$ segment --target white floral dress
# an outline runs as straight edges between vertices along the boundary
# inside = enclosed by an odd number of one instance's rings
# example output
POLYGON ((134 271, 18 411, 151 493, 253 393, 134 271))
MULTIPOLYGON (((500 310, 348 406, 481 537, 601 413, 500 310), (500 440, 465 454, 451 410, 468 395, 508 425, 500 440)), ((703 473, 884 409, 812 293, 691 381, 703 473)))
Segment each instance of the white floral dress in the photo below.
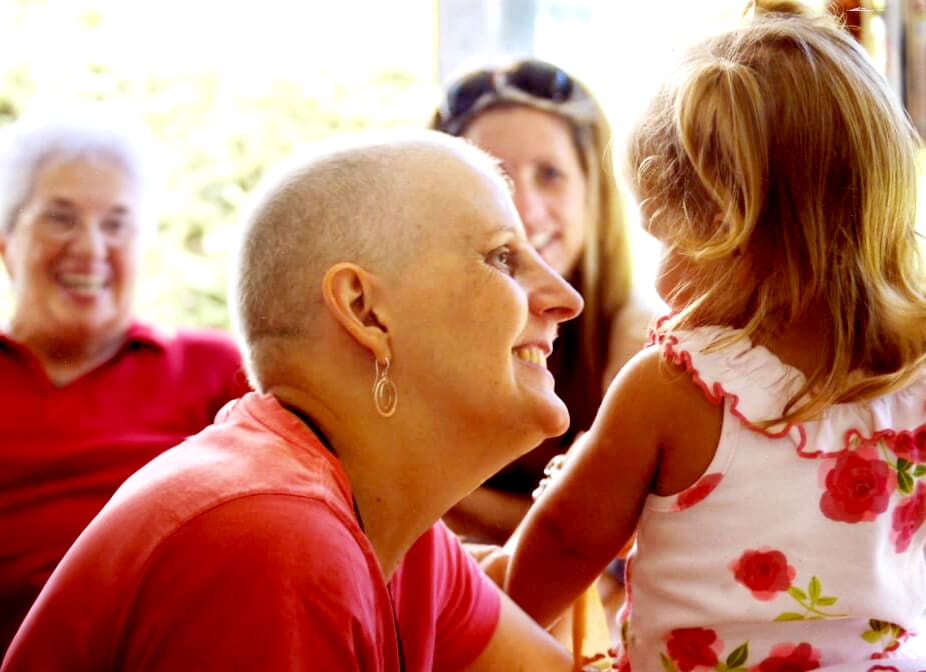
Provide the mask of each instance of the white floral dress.
POLYGON ((866 670, 926 670, 926 525, 926 375, 896 394, 865 403, 835 405, 818 421, 761 429, 757 423, 777 416, 805 378, 762 347, 754 347, 745 339, 713 352, 704 350, 731 329, 706 327, 667 336, 666 358, 685 367, 710 401, 724 404, 723 428, 716 455, 701 479, 685 491, 672 497, 648 496, 627 568, 628 600, 619 617, 624 641, 617 668, 637 672, 745 671, 776 672, 824 669, 828 672, 866 670))

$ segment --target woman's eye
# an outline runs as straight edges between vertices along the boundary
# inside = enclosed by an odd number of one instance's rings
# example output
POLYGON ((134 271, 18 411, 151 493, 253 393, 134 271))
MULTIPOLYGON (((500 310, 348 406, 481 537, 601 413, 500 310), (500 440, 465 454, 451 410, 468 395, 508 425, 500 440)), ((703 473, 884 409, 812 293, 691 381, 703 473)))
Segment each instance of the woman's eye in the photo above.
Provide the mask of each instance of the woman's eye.
POLYGON ((76 221, 76 217, 72 213, 64 211, 52 211, 47 213, 46 214, 45 219, 52 225, 56 227, 69 227, 74 225, 76 221))
POLYGON ((514 275, 516 263, 515 253, 507 246, 503 246, 494 250, 489 254, 488 259, 489 263, 509 275, 514 275))
POLYGON ((544 183, 552 183, 562 179, 564 173, 556 167, 551 165, 541 165, 538 172, 541 181, 544 183))
POLYGON ((117 236, 125 232, 128 227, 125 221, 121 219, 107 219, 102 222, 102 229, 106 235, 117 236))

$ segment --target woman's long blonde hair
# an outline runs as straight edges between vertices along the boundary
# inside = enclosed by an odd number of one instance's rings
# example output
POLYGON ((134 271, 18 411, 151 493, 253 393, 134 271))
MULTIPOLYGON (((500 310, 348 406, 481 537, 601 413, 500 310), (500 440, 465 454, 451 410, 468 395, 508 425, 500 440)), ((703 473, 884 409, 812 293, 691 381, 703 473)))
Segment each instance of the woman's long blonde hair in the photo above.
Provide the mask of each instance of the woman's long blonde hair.
POLYGON ((668 82, 632 135, 629 154, 634 184, 650 231, 691 261, 698 296, 663 327, 666 331, 711 322, 742 328, 742 337, 773 332, 810 315, 818 316, 824 337, 825 356, 777 420, 795 422, 812 418, 834 403, 874 398, 903 386, 926 359, 926 307, 915 227, 917 135, 900 105, 858 44, 829 17, 807 15, 795 2, 758 2, 749 25, 706 41, 688 54, 675 78, 668 82))
MULTIPOLYGON (((559 116, 568 123, 573 132, 574 144, 587 181, 588 198, 583 251, 576 270, 580 271, 580 281, 576 288, 583 296, 585 308, 580 318, 582 329, 582 355, 586 366, 598 383, 603 379, 607 362, 611 323, 630 298, 633 281, 631 240, 624 203, 617 181, 611 155, 612 130, 603 109, 584 84, 570 75, 573 82, 585 94, 589 114, 580 119, 573 118, 566 109, 548 101, 521 96, 513 100, 506 98, 502 92, 484 105, 460 127, 458 134, 462 135, 467 125, 485 111, 501 107, 520 106, 531 107, 559 116)), ((431 121, 431 129, 444 130, 446 123, 439 106, 431 121)), ((453 81, 458 81, 473 73, 464 73, 453 81)), ((445 89, 452 88, 452 81, 445 89)))

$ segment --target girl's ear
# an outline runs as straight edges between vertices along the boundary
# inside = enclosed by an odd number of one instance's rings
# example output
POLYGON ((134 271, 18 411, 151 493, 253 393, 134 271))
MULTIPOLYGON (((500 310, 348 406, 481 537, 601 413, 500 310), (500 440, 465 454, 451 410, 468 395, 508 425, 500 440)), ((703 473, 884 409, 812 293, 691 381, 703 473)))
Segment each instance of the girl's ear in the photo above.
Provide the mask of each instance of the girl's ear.
POLYGON ((323 301, 333 317, 358 344, 372 352, 377 361, 384 362, 390 355, 388 328, 376 313, 375 276, 356 264, 348 263, 338 263, 329 268, 323 277, 322 286, 323 301))

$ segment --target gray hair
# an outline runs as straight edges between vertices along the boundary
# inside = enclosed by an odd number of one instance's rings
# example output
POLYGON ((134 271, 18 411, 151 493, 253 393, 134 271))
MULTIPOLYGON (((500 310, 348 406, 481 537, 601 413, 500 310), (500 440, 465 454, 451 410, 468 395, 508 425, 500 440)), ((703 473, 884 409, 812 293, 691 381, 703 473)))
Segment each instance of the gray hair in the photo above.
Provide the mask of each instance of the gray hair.
POLYGON ((18 212, 29 198, 37 173, 47 161, 53 158, 74 159, 103 156, 115 160, 136 183, 140 196, 139 222, 145 230, 154 219, 151 205, 161 185, 160 151, 147 127, 137 118, 110 104, 96 103, 83 103, 52 111, 27 114, 0 130, 0 234, 8 233, 13 229, 18 212))

